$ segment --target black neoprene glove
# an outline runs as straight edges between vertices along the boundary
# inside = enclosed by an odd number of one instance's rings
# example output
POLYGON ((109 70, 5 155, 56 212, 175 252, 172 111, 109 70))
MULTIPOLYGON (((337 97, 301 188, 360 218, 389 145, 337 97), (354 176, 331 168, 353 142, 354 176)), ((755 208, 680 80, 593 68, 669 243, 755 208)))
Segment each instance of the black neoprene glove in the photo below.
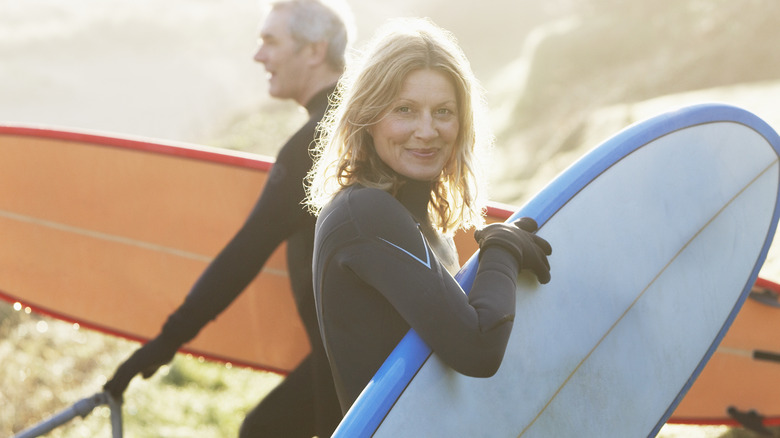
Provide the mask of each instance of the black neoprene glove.
POLYGON ((474 236, 481 249, 493 246, 499 246, 514 256, 517 261, 520 270, 529 269, 536 275, 540 283, 545 284, 550 281, 550 266, 546 256, 551 255, 552 249, 548 242, 534 233, 538 227, 536 221, 531 218, 524 217, 512 223, 492 223, 476 231, 474 236))
POLYGON ((174 356, 179 346, 165 340, 162 336, 158 336, 147 343, 138 349, 123 363, 119 366, 114 375, 104 386, 104 389, 110 393, 115 399, 122 400, 122 395, 130 381, 135 375, 141 373, 144 378, 150 378, 161 366, 170 362, 174 356))

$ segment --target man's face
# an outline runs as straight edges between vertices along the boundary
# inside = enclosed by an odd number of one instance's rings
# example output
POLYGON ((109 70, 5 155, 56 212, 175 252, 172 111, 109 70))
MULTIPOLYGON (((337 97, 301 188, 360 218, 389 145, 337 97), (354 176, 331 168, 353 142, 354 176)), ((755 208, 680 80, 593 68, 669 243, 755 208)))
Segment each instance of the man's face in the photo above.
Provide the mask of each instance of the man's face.
POLYGON ((290 17, 289 11, 283 10, 272 10, 267 17, 260 32, 260 45, 254 57, 254 61, 262 63, 268 73, 269 93, 272 97, 283 99, 292 99, 302 103, 302 95, 305 91, 308 74, 310 70, 309 57, 311 52, 306 44, 302 44, 295 40, 290 33, 288 24, 290 17))

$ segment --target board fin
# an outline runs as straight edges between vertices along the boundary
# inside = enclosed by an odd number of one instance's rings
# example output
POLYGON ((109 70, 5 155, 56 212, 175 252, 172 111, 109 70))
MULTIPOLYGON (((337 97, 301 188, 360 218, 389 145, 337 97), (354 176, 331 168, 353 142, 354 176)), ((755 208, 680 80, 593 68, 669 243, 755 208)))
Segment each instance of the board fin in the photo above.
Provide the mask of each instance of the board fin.
POLYGON ((749 295, 750 298, 759 302, 763 304, 771 306, 780 308, 780 294, 776 291, 768 288, 755 286, 751 291, 749 295))
POLYGON ((760 415, 756 410, 742 411, 739 410, 733 406, 730 406, 727 411, 730 417, 737 421, 741 426, 762 436, 772 437, 776 435, 764 425, 764 416, 760 415))

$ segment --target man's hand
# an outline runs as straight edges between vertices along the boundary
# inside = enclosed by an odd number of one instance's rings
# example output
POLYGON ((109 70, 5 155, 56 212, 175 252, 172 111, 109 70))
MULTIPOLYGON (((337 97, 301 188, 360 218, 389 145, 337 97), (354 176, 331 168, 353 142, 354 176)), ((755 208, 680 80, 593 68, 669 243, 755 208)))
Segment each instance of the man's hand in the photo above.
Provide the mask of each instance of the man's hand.
POLYGON ((116 399, 121 400, 122 396, 130 381, 135 375, 141 373, 144 378, 150 378, 161 366, 170 362, 179 346, 168 344, 160 336, 147 343, 136 351, 122 364, 119 367, 112 378, 104 385, 104 389, 110 393, 116 399))

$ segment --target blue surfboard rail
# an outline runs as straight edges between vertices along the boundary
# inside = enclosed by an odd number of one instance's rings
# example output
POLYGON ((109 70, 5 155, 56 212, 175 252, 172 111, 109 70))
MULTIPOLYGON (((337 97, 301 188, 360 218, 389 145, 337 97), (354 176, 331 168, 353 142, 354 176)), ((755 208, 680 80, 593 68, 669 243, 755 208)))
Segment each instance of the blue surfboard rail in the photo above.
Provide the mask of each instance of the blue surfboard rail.
MULTIPOLYGON (((770 143, 776 154, 780 157, 780 137, 767 123, 751 112, 731 105, 716 103, 703 103, 662 114, 627 127, 589 152, 556 178, 507 220, 511 222, 522 217, 533 217, 541 227, 564 205, 598 176, 625 157, 650 142, 679 130, 703 124, 719 122, 730 122, 742 124, 754 130, 770 143)), ((334 438, 370 437, 377 429, 412 379, 432 354, 431 348, 411 329, 394 349, 358 398, 333 435, 334 438)), ((733 311, 703 359, 649 436, 655 436, 677 406, 715 350, 737 313, 733 311)), ((741 307, 757 277, 760 268, 766 258, 780 213, 780 202, 776 202, 768 237, 758 257, 755 268, 745 284, 735 309, 741 307)), ((467 294, 470 290, 477 271, 476 252, 464 265, 455 278, 467 294)))

